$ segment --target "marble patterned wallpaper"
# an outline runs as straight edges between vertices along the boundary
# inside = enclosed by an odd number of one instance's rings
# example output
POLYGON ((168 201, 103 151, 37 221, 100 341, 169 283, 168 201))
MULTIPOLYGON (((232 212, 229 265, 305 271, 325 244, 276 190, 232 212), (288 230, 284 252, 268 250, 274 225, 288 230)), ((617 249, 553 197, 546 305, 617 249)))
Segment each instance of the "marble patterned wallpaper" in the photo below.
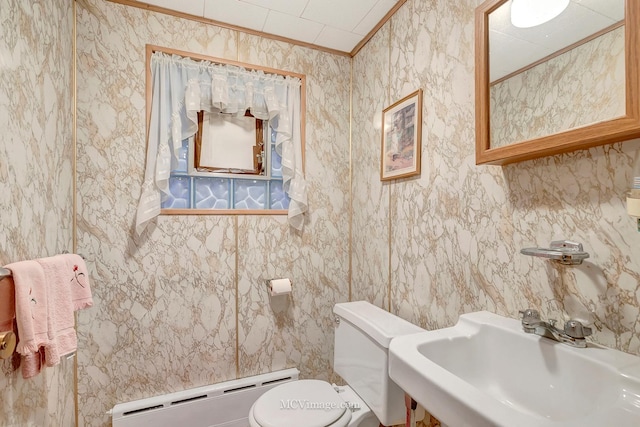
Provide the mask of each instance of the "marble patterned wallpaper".
POLYGON ((620 27, 566 53, 512 77, 491 87, 491 126, 491 147, 498 147, 598 122, 605 118, 611 118, 623 116, 625 112, 625 92, 624 27, 620 27))
POLYGON ((350 59, 212 26, 99 0, 81 0, 78 12, 78 71, 81 76, 78 89, 78 190, 79 194, 78 249, 88 258, 94 282, 94 311, 79 314, 79 406, 81 426, 109 426, 111 421, 105 413, 113 404, 291 367, 300 368, 302 378, 330 378, 331 372, 333 303, 348 300, 349 216, 349 121, 350 59), (309 191, 310 214, 303 234, 292 233, 283 216, 162 216, 139 238, 133 237, 133 223, 143 175, 145 148, 145 43, 307 74, 306 175, 309 191), (288 306, 269 300, 264 279, 290 276, 295 286, 288 306))
MULTIPOLYGON (((28 1, 24 0, 5 0, 0 8, 0 127, 2 134, 0 141, 0 192, 2 199, 0 214, 0 265, 22 260, 49 256, 72 250, 73 238, 72 216, 73 212, 73 149, 72 126, 73 0, 28 1)), ((59 366, 46 369, 33 379, 23 380, 20 369, 16 370, 15 359, 0 360, 0 426, 70 426, 74 424, 74 359, 63 360, 59 366)), ((6 280, 0 286, 8 286, 6 280)))
MULTIPOLYGON (((94 308, 79 312, 78 393, 80 426, 110 426, 106 411, 120 402, 295 366, 305 378, 332 379, 332 305, 340 301, 366 299, 428 329, 452 326, 460 313, 487 309, 514 318, 523 307, 539 308, 544 317, 574 317, 593 322, 595 342, 640 355, 640 261, 633 251, 640 243, 634 220, 626 215, 624 200, 634 160, 640 161, 640 139, 503 167, 474 165, 473 14, 476 1, 409 0, 352 61, 309 49, 100 0, 77 0, 78 131, 78 251, 86 256, 93 282, 94 308), (148 43, 307 74, 306 168, 311 208, 304 234, 291 232, 283 216, 161 216, 140 239, 133 236, 133 222, 143 174, 145 150, 145 113, 144 48, 148 43), (379 179, 381 110, 419 87, 424 90, 422 172, 419 177, 382 183, 379 179), (519 249, 565 238, 581 241, 592 257, 580 267, 563 267, 519 254, 519 249), (293 296, 286 305, 268 300, 264 279, 290 276, 294 282, 293 296), (350 100, 353 106, 350 137, 350 100)), ((0 11, 0 124, 5 131, 0 147, 0 185, 12 203, 3 205, 0 263, 57 253, 72 248, 73 162, 72 127, 72 1, 31 2, 11 0, 0 11), (44 25, 52 16, 58 26, 44 25)), ((0 420, 11 426, 74 426, 73 362, 67 361, 33 381, 24 381, 2 361, 0 420)))
POLYGON ((516 318, 520 308, 539 308, 543 317, 562 319, 573 317, 594 323, 593 341, 640 356, 640 233, 636 232, 635 220, 626 214, 624 195, 630 183, 633 162, 640 161, 640 139, 506 166, 475 166, 474 150, 474 0, 453 3, 442 0, 409 0, 354 59, 353 112, 354 120, 353 145, 353 259, 352 286, 354 297, 368 299, 386 308, 385 295, 390 295, 390 312, 429 329, 453 326, 461 313, 485 310, 516 318), (424 90, 422 157, 422 174, 418 177, 380 183, 378 178, 380 155, 380 132, 371 128, 371 119, 383 108, 419 88, 424 90), (569 239, 583 243, 591 258, 578 267, 564 267, 518 253, 522 247, 547 246, 552 240, 569 239))
POLYGON ((354 274, 351 285, 352 293, 352 300, 367 300, 389 311, 389 296, 388 287, 384 286, 389 280, 389 232, 391 226, 389 212, 389 185, 380 182, 380 167, 382 111, 389 105, 388 98, 390 76, 389 69, 389 44, 391 27, 387 24, 368 42, 353 60, 353 75, 358 76, 353 82, 352 165, 353 186, 352 197, 353 212, 352 223, 352 267, 354 274))

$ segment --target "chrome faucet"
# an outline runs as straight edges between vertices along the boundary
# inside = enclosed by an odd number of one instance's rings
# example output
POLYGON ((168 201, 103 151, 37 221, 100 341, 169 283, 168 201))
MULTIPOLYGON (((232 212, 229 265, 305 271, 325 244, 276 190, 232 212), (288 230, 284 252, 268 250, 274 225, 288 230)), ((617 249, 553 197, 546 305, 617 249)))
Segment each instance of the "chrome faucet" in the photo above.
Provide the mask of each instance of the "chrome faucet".
POLYGON ((545 322, 540 319, 539 311, 532 309, 528 309, 519 311, 522 321, 522 325, 524 332, 531 333, 551 339, 574 347, 583 348, 587 347, 585 337, 592 334, 592 329, 583 325, 582 323, 576 320, 570 320, 566 322, 563 330, 556 328, 556 320, 551 319, 545 322))

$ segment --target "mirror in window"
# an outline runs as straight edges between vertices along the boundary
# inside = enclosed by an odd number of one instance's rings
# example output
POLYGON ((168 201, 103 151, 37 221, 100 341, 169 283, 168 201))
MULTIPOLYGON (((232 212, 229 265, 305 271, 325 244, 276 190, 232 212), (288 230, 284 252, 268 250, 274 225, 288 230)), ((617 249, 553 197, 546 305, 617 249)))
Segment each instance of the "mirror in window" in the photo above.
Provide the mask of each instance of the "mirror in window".
POLYGON ((194 169, 199 172, 205 172, 258 175, 264 175, 266 170, 265 139, 264 129, 268 129, 268 121, 255 118, 248 109, 243 116, 215 112, 209 113, 202 110, 198 112, 198 130, 194 136, 194 169))

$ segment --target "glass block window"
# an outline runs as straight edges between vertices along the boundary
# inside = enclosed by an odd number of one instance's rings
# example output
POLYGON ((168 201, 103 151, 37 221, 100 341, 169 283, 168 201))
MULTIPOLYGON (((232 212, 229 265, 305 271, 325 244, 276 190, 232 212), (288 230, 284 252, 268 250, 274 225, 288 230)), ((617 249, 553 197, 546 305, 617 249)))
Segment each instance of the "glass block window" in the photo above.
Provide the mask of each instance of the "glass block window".
POLYGON ((171 176, 169 182, 170 197, 167 198, 163 203, 163 208, 168 208, 179 209, 190 208, 190 192, 191 182, 189 178, 184 176, 171 176))
POLYGON ((231 190, 231 180, 222 178, 205 178, 197 177, 193 179, 195 180, 194 196, 194 204, 196 209, 230 209, 231 205, 231 190))
POLYGON ((289 207, 289 199, 288 195, 284 192, 283 185, 282 181, 272 180, 269 184, 269 197, 270 209, 278 210, 280 209, 287 210, 289 207))
POLYGON ((267 208, 266 203, 268 196, 267 190, 268 182, 261 180, 241 180, 239 179, 234 181, 234 205, 235 209, 263 209, 267 208))
POLYGON ((203 172, 190 167, 193 162, 193 138, 184 140, 178 154, 178 159, 172 159, 171 175, 169 184, 171 196, 162 201, 162 209, 231 210, 287 210, 289 206, 289 196, 283 191, 282 169, 281 158, 275 150, 275 140, 276 134, 270 127, 267 140, 268 145, 265 149, 267 164, 267 173, 259 176, 243 174, 203 172))

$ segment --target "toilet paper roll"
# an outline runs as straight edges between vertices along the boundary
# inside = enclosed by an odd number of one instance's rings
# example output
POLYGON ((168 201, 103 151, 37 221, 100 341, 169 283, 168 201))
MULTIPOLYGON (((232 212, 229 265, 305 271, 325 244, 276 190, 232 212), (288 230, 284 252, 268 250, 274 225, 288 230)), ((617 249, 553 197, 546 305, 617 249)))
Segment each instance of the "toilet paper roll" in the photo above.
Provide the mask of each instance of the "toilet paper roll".
POLYGON ((282 279, 273 279, 269 281, 269 288, 271 296, 276 296, 289 294, 292 290, 292 286, 291 282, 287 277, 282 279))

